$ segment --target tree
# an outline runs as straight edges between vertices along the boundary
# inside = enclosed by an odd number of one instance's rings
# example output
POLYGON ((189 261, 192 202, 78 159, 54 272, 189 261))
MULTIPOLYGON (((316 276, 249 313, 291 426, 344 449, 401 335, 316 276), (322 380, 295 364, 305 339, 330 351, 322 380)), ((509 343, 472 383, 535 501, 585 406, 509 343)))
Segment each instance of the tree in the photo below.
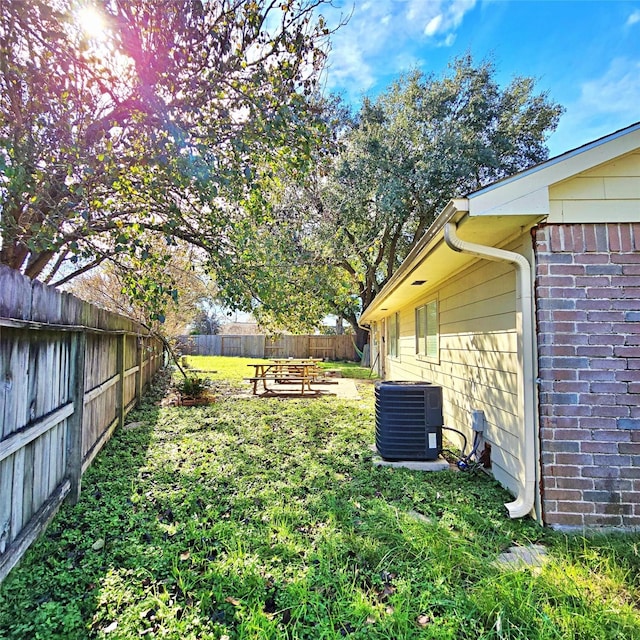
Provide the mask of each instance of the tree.
POLYGON ((321 19, 315 22, 312 15, 325 0, 287 0, 277 3, 266 0, 130 0, 104 0, 94 3, 93 25, 103 22, 105 29, 90 36, 83 30, 82 15, 71 0, 5 0, 0 6, 0 232, 0 262, 53 284, 61 284, 106 261, 126 271, 132 260, 162 264, 177 238, 206 249, 214 266, 235 250, 228 237, 238 211, 232 203, 249 197, 261 170, 267 170, 271 157, 285 163, 302 163, 310 135, 307 101, 324 58, 322 46, 328 33, 321 19), (165 239, 160 252, 158 239, 165 239))
MULTIPOLYGON (((291 308, 311 297, 314 303, 308 308, 317 323, 323 313, 334 313, 347 320, 358 334, 359 347, 366 337, 357 324, 358 316, 390 278, 450 198, 463 195, 548 158, 545 141, 556 125, 562 109, 544 94, 536 94, 531 78, 516 78, 502 90, 496 82, 494 65, 486 61, 477 66, 469 56, 454 61, 441 79, 415 72, 402 77, 376 100, 365 100, 358 114, 352 118, 331 106, 333 139, 317 150, 316 170, 302 184, 299 179, 274 181, 269 205, 271 221, 255 234, 271 233, 274 248, 269 255, 277 258, 282 276, 278 279, 251 278, 243 292, 247 304, 251 297, 286 325, 291 308)), ((268 261, 268 255, 250 252, 250 261, 268 261)), ((264 268, 265 272, 276 269, 273 261, 264 268)))
POLYGON ((213 307, 205 308, 201 307, 195 315, 191 323, 190 322, 191 328, 190 333, 193 335, 215 335, 219 334, 222 323, 222 320, 213 307))
POLYGON ((126 260, 126 269, 117 268, 109 261, 99 267, 72 280, 65 288, 82 299, 113 312, 127 316, 157 332, 161 331, 163 335, 171 337, 187 333, 187 329, 201 313, 201 308, 216 297, 215 286, 200 267, 203 261, 202 254, 186 243, 178 243, 170 255, 170 260, 161 264, 137 261, 135 257, 126 260), (131 290, 139 285, 141 290, 132 296, 131 290), (163 315, 158 319, 159 308, 163 315), (175 292, 172 297, 166 292, 175 292))

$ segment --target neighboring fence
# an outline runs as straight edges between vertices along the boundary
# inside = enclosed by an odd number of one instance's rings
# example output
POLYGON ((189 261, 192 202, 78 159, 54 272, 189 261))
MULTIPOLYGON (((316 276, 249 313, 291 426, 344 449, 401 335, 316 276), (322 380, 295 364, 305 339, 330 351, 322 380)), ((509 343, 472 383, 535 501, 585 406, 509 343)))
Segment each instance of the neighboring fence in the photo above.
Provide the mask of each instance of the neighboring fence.
POLYGON ((276 336, 254 335, 194 335, 192 336, 179 336, 177 340, 178 346, 183 354, 194 355, 212 355, 235 356, 262 358, 307 358, 312 357, 330 360, 357 360, 357 356, 352 335, 280 335, 276 336))
POLYGON ((74 503, 79 497, 82 474, 118 426, 123 424, 127 412, 134 407, 153 376, 163 364, 163 344, 129 319, 94 307, 72 296, 28 279, 0 264, 0 581, 4 578, 46 526, 66 497, 74 503))

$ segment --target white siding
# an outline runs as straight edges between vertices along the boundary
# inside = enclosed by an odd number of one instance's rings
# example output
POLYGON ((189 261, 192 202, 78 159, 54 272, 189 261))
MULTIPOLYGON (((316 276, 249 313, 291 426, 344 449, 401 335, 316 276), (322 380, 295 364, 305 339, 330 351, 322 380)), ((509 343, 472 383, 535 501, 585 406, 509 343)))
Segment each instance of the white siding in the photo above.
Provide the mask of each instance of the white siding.
MULTIPOLYGON (((518 364, 516 318, 516 278, 514 269, 510 264, 482 261, 473 262, 471 267, 453 277, 437 290, 426 290, 424 297, 415 304, 400 309, 400 357, 387 359, 387 380, 425 380, 443 387, 445 425, 463 431, 471 442, 471 410, 478 409, 484 410, 487 421, 486 440, 492 445, 492 469, 496 478, 511 491, 517 491, 521 465, 519 457, 522 422, 518 417, 517 378, 518 364), (415 338, 415 308, 431 299, 438 296, 440 328, 440 362, 433 362, 416 355, 415 338)), ((460 445, 455 434, 445 431, 445 437, 460 445)))

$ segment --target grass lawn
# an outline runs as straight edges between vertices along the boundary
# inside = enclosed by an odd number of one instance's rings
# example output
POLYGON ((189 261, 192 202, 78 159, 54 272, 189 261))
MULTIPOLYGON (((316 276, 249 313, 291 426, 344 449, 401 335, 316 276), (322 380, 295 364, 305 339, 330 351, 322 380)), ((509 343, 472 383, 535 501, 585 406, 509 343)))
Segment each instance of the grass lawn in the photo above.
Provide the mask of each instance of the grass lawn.
MULTIPOLYGON (((201 407, 160 407, 158 394, 128 418, 143 425, 118 431, 85 475, 81 500, 75 507, 63 506, 47 531, 0 587, 0 638, 77 639, 85 638, 266 639, 500 639, 640 639, 640 535, 608 536, 586 539, 544 530, 529 520, 508 520, 503 504, 511 498, 486 475, 451 471, 431 474, 372 466, 373 420, 372 384, 362 384, 360 402, 325 399, 239 399, 223 393, 213 405, 201 407), (545 544, 550 560, 541 569, 504 569, 494 559, 511 545, 545 544)), ((247 375, 246 359, 209 358, 192 366, 219 371, 210 375, 220 388, 229 389, 247 375)))

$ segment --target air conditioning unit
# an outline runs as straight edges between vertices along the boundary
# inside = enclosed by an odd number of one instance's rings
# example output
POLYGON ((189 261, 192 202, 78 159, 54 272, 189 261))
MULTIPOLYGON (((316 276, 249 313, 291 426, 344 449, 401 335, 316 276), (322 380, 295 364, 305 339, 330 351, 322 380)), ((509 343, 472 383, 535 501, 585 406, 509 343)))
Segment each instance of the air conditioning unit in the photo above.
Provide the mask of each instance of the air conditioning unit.
POLYGON ((381 457, 387 460, 404 460, 421 461, 438 459, 442 446, 442 427, 443 423, 442 402, 442 388, 427 382, 380 381, 375 384, 376 432, 376 448, 381 457))

